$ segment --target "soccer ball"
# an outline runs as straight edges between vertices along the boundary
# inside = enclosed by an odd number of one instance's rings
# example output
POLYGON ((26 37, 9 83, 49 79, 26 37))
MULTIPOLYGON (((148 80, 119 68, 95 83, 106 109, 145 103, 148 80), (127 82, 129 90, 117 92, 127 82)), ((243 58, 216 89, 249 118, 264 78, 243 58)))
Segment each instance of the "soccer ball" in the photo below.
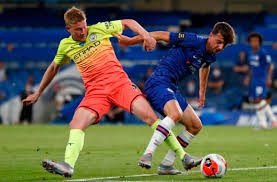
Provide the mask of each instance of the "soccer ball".
POLYGON ((224 176, 227 170, 227 164, 225 160, 221 155, 217 154, 210 154, 206 156, 205 156, 202 161, 200 166, 200 170, 203 176, 209 178, 220 178, 224 176))

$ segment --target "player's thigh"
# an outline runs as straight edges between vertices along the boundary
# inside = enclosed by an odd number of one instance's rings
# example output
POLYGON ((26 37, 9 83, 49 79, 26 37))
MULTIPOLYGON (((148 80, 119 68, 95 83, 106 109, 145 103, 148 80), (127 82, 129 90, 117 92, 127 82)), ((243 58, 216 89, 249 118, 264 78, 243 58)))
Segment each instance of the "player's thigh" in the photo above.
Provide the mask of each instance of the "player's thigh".
POLYGON ((118 106, 122 108, 128 112, 132 113, 141 119, 146 123, 150 125, 152 125, 157 119, 157 117, 150 105, 140 90, 134 83, 130 82, 130 83, 125 84, 118 88, 117 89, 117 90, 108 98, 112 100, 113 104, 118 106))
POLYGON ((107 97, 107 95, 103 94, 86 94, 79 105, 75 111, 73 118, 70 124, 70 127, 73 128, 85 129, 88 126, 92 124, 96 124, 99 122, 103 115, 107 113, 111 109, 113 105, 112 104, 107 97))
POLYGON ((266 97, 267 89, 265 84, 252 84, 250 87, 250 91, 252 99, 254 99, 254 100, 258 98, 264 98, 266 97))
POLYGON ((189 132, 195 135, 201 130, 202 126, 201 120, 200 119, 194 110, 189 104, 184 111, 182 117, 181 121, 180 121, 186 128, 189 132))
POLYGON ((182 118, 183 112, 186 108, 188 104, 184 97, 180 94, 178 90, 175 92, 169 92, 167 98, 168 98, 169 101, 165 104, 164 109, 165 114, 175 121, 180 122, 182 118), (171 100, 169 100, 170 99, 171 97, 171 100), (169 95, 170 94, 172 95, 169 95))
POLYGON ((96 121, 98 117, 96 112, 92 110, 91 111, 84 107, 78 107, 74 114, 73 118, 70 124, 70 129, 78 129, 85 130, 88 126, 92 124, 96 121))
POLYGON ((139 96, 132 102, 131 107, 131 113, 135 115, 147 124, 151 126, 158 118, 154 111, 147 100, 143 96, 139 96))
POLYGON ((171 117, 174 121, 178 120, 178 114, 179 116, 182 112, 177 101, 174 90, 170 88, 171 87, 166 84, 160 83, 151 86, 144 90, 144 92, 147 96, 147 99, 151 104, 154 110, 158 111, 161 115, 171 117))
POLYGON ((165 115, 169 117, 176 122, 179 122, 180 121, 182 117, 182 113, 183 113, 181 108, 177 100, 173 98, 170 100, 168 100, 164 106, 164 111, 165 115))

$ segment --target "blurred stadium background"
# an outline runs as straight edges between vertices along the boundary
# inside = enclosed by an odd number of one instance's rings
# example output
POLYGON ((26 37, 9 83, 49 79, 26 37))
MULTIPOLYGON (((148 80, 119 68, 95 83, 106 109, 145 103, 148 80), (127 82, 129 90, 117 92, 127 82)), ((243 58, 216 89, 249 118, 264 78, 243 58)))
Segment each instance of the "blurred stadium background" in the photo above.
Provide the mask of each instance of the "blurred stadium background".
MULTIPOLYGON (((209 81, 224 81, 223 87, 219 90, 207 89, 206 107, 197 111, 204 125, 218 125, 216 126, 205 126, 187 150, 195 156, 204 156, 209 153, 218 153, 224 156, 228 164, 228 174, 221 181, 276 181, 277 171, 276 139, 277 135, 276 130, 255 130, 251 127, 236 127, 255 125, 256 121, 255 113, 251 109, 247 100, 247 88, 242 85, 244 74, 234 73, 234 67, 238 61, 240 52, 250 49, 245 40, 250 31, 260 32, 265 39, 263 47, 271 54, 276 69, 277 57, 277 0, 120 0, 82 0, 78 1, 68 0, 0 0, 0 116, 2 125, 0 125, 0 181, 59 181, 64 180, 59 176, 55 176, 43 170, 40 165, 41 160, 47 158, 61 161, 64 155, 64 150, 68 135, 68 126, 75 108, 82 98, 85 91, 79 74, 73 62, 68 65, 64 66, 48 88, 33 107, 33 121, 36 125, 23 126, 17 125, 22 107, 21 102, 21 94, 31 85, 33 90, 37 88, 47 67, 53 59, 60 40, 69 35, 64 28, 63 14, 65 10, 73 5, 83 8, 87 15, 88 24, 92 24, 102 21, 130 18, 135 19, 149 31, 162 30, 194 32, 202 36, 207 36, 215 23, 219 21, 225 21, 231 24, 235 29, 237 36, 236 44, 226 48, 223 52, 217 55, 217 62, 212 66, 209 81), (220 79, 211 78, 219 67, 221 71, 220 79), (234 125, 232 126, 217 126, 219 125, 234 125)), ((163 144, 155 154, 152 169, 146 171, 137 167, 136 164, 152 134, 151 129, 145 125, 125 125, 143 123, 131 114, 125 112, 111 121, 112 116, 103 118, 99 126, 89 127, 86 136, 85 146, 77 163, 73 179, 82 178, 102 177, 118 176, 138 175, 146 173, 151 174, 156 173, 157 166, 167 151, 167 147, 163 144), (119 123, 123 125, 101 125, 106 123, 119 123)), ((143 51, 141 45, 126 47, 120 46, 116 39, 111 39, 115 52, 131 79, 141 87, 151 69, 155 69, 158 62, 168 51, 167 45, 159 43, 155 51, 149 52, 143 51)), ((197 168, 187 176, 154 176, 130 178, 117 178, 118 180, 161 181, 205 181, 197 168)), ((194 107, 197 100, 198 74, 193 76, 185 79, 180 88, 182 92, 194 107)), ((277 69, 274 70, 273 83, 269 91, 269 98, 272 102, 273 111, 277 114, 277 69)), ((183 169, 181 161, 176 161, 176 168, 183 169)), ((134 35, 130 30, 123 33, 129 36, 134 35)), ((181 131, 182 127, 177 126, 175 131, 181 131)))
MULTIPOLYGON (((198 111, 204 125, 222 124, 235 125, 254 125, 256 118, 247 105, 247 90, 242 83, 242 75, 236 73, 232 70, 239 58, 239 52, 249 49, 246 39, 249 32, 256 31, 262 34, 264 38, 264 47, 271 55, 275 66, 277 61, 277 1, 273 0, 213 0, 209 1, 201 0, 112 0, 82 0, 78 1, 66 0, 0 0, 0 62, 7 75, 0 81, 0 115, 2 124, 14 124, 18 123, 21 109, 20 96, 25 89, 26 82, 31 80, 33 90, 36 89, 47 67, 53 59, 60 40, 70 34, 64 28, 63 14, 65 10, 73 5, 83 8, 87 14, 88 25, 103 21, 131 18, 137 21, 149 31, 161 30, 194 32, 203 36, 207 36, 215 23, 219 21, 225 21, 231 24, 235 29, 237 36, 236 44, 227 48, 217 56, 217 61, 212 68, 210 77, 213 73, 213 68, 219 67, 224 81, 223 89, 215 92, 208 88, 205 108, 198 111)), ((63 68, 58 75, 33 108, 33 123, 68 123, 85 90, 84 89, 78 72, 73 62, 63 68)), ((117 56, 132 80, 142 87, 148 70, 154 69, 158 62, 168 51, 168 47, 160 42, 155 51, 149 52, 143 51, 141 45, 126 47, 121 47, 116 40, 111 38, 117 56)), ((190 79, 198 87, 197 73, 192 77, 186 78, 181 87, 181 92, 191 98, 192 106, 196 95, 188 95, 190 79)), ((273 111, 277 113, 277 101, 276 97, 277 81, 277 71, 275 69, 271 91, 273 111)), ((142 123, 135 117, 128 113, 123 112, 123 118, 121 122, 128 124, 135 124, 142 123)), ((130 36, 134 36, 133 32, 126 30, 124 34, 130 36)), ((108 123, 109 119, 104 116, 102 123, 108 123)))

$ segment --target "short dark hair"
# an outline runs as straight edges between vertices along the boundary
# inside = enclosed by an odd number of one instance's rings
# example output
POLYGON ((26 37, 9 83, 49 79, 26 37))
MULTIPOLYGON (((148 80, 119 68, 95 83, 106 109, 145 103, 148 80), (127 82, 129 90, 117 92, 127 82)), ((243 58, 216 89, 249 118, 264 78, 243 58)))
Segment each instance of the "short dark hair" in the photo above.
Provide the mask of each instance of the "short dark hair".
POLYGON ((235 41, 236 37, 235 32, 232 26, 226 22, 219 22, 215 24, 213 28, 212 33, 215 35, 219 33, 223 36, 224 40, 224 44, 226 45, 229 44, 233 44, 235 41))
POLYGON ((248 35, 247 40, 249 43, 250 41, 250 39, 254 37, 257 37, 259 40, 260 46, 263 42, 263 38, 261 34, 257 32, 252 32, 248 35))

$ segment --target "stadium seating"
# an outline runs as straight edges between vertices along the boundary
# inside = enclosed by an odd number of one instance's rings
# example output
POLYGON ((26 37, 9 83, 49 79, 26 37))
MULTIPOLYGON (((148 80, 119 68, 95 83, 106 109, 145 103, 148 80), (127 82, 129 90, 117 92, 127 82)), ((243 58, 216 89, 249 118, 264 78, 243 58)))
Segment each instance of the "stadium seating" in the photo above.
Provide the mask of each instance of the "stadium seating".
POLYGON ((276 31, 277 33, 277 28, 265 27, 258 26, 253 30, 260 33, 263 35, 264 41, 272 42, 273 41, 277 41, 277 36, 276 31))
MULTIPOLYGON (((70 35, 64 28, 63 16, 64 8, 49 9, 45 8, 27 8, 15 9, 11 8, 4 10, 0 17, 1 24, 0 33, 0 60, 5 60, 9 81, 0 84, 0 90, 8 91, 7 99, 21 92, 27 79, 28 75, 33 75, 35 79, 35 83, 39 83, 45 70, 54 57, 60 40, 70 35), (8 51, 7 46, 12 43, 14 47, 13 51, 8 51)), ((88 25, 101 21, 129 18, 133 18, 145 27, 148 31, 167 30, 169 26, 178 26, 183 19, 191 20, 193 26, 189 27, 182 27, 185 32, 194 32, 200 35, 207 36, 216 21, 226 21, 235 27, 237 35, 237 40, 236 44, 228 47, 223 51, 217 55, 217 63, 223 70, 224 76, 226 83, 224 89, 224 94, 216 97, 207 98, 215 102, 209 102, 208 107, 217 107, 220 102, 220 109, 229 109, 241 101, 241 97, 237 97, 235 93, 242 93, 243 91, 238 83, 229 77, 235 78, 232 69, 240 51, 245 51, 250 48, 246 44, 246 38, 249 32, 253 30, 257 31, 263 34, 264 38, 267 43, 264 47, 272 56, 273 60, 277 60, 277 51, 273 50, 269 41, 277 41, 276 28, 277 20, 276 15, 252 14, 221 14, 217 15, 211 14, 194 14, 186 12, 157 12, 123 11, 119 8, 109 7, 111 8, 87 8, 88 25), (229 98, 227 103, 225 98, 229 98), (248 24, 243 23, 247 20, 248 24)), ((119 60, 123 60, 124 69, 135 83, 143 78, 146 71, 149 67, 153 67, 153 63, 157 63, 161 58, 167 54, 168 49, 157 49, 151 52, 144 52, 141 45, 135 46, 130 46, 123 50, 120 47, 116 39, 112 37, 111 41, 114 47, 115 52, 119 60)), ((131 30, 125 30, 124 34, 128 36, 136 36, 131 30)))
POLYGON ((68 37, 69 33, 63 28, 57 28, 49 29, 45 28, 41 29, 27 28, 18 28, 14 29, 1 29, 0 32, 0 38, 2 43, 6 43, 6 44, 10 43, 21 44, 25 43, 36 44, 49 43, 56 43, 63 38, 68 37))
POLYGON ((277 15, 274 15, 270 14, 265 16, 265 20, 264 21, 267 26, 276 27, 277 25, 277 15))

